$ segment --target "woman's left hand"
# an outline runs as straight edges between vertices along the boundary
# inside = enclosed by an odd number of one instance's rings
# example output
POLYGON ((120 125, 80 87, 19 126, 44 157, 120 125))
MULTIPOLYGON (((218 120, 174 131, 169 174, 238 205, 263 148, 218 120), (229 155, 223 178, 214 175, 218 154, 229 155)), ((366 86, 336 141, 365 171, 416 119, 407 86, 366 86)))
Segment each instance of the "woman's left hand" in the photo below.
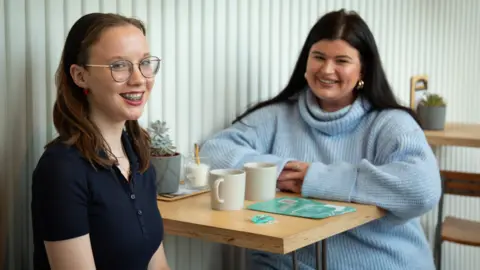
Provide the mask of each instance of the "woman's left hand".
POLYGON ((284 190, 289 191, 296 193, 301 193, 302 184, 305 176, 310 164, 305 162, 297 161, 291 161, 286 164, 283 169, 278 179, 277 186, 280 190, 284 190))

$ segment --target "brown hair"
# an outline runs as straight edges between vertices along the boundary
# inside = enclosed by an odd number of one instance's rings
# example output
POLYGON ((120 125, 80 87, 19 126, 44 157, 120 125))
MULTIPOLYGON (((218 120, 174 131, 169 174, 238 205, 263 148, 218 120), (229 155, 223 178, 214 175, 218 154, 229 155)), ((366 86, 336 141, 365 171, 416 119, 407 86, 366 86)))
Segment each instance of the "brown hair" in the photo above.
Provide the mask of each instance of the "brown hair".
MULTIPOLYGON (((95 163, 105 167, 115 165, 119 161, 110 159, 107 156, 113 156, 98 128, 88 117, 89 105, 82 88, 76 85, 70 74, 70 65, 75 64, 83 66, 87 63, 89 56, 89 48, 98 41, 103 31, 109 28, 124 25, 132 25, 140 29, 146 35, 145 26, 141 21, 115 14, 92 13, 83 16, 74 24, 70 30, 65 43, 60 63, 56 73, 56 80, 57 94, 53 112, 53 121, 59 136, 45 146, 58 142, 62 142, 77 148, 80 152, 92 165, 95 163), (107 155, 101 156, 102 150, 107 155)), ((139 124, 137 120, 128 120, 125 125, 128 134, 133 144, 133 148, 139 158, 140 171, 144 172, 148 169, 150 160, 150 139, 148 134, 139 124)))

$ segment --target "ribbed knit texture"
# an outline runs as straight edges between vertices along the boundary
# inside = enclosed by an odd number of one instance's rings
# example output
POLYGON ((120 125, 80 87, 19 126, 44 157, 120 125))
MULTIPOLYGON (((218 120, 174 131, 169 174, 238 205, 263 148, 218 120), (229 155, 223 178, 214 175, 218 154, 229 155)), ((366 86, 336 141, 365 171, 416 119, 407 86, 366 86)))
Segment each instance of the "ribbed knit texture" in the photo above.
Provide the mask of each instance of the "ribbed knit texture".
MULTIPOLYGON (((328 270, 434 270, 432 254, 421 226, 419 216, 429 211, 438 203, 441 191, 441 182, 436 160, 421 129, 410 115, 400 110, 371 111, 368 102, 359 98, 350 106, 334 113, 322 112, 311 90, 305 90, 293 104, 274 105, 258 110, 232 126, 216 134, 202 145, 201 156, 210 156, 213 168, 241 168, 244 163, 253 161, 274 162, 278 165, 280 173, 285 163, 291 159, 311 162, 302 187, 302 196, 331 200, 374 204, 389 211, 386 217, 327 239, 328 270)), ((292 269, 291 255, 279 255, 251 250, 252 269, 292 269)), ((315 269, 315 251, 312 245, 298 251, 299 269, 315 269)))

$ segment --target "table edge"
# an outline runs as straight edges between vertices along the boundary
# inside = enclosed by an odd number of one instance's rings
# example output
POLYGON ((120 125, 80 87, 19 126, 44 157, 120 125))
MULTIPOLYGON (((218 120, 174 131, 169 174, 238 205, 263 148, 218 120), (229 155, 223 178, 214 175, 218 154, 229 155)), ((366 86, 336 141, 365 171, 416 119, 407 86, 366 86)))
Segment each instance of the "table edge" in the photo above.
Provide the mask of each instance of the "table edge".
MULTIPOLYGON (((358 218, 355 226, 348 228, 342 229, 334 233, 330 233, 326 234, 322 233, 323 228, 319 226, 297 233, 281 237, 276 237, 224 228, 200 224, 193 224, 190 222, 180 221, 172 219, 164 218, 164 229, 166 234, 191 238, 199 239, 207 241, 235 246, 280 254, 286 254, 322 240, 329 238, 333 236, 358 227, 379 219, 385 216, 386 211, 374 205, 367 205, 374 207, 369 214, 358 222, 358 218), (253 242, 247 239, 246 235, 250 235, 255 241, 253 242), (297 239, 303 239, 300 244, 295 243, 297 239), (261 242, 267 242, 270 244, 263 246, 261 242), (231 235, 241 235, 241 237, 235 237, 231 235), (195 226, 194 231, 189 228, 195 226)), ((329 217, 329 219, 334 219, 337 217, 329 217)))
POLYGON ((469 147, 480 148, 480 139, 471 138, 465 139, 467 138, 461 138, 463 139, 444 137, 436 135, 430 135, 432 136, 427 136, 427 142, 432 146, 452 146, 465 147, 469 147))
POLYGON ((166 234, 171 235, 197 239, 208 241, 215 243, 224 244, 245 248, 281 254, 286 254, 284 250, 285 245, 284 242, 284 238, 275 237, 238 231, 229 229, 219 228, 212 226, 195 224, 195 232, 190 232, 193 230, 183 229, 183 228, 192 226, 192 223, 168 219, 164 219, 164 229, 166 234), (240 237, 236 238, 235 234, 250 235, 256 240, 254 242, 245 239, 248 237, 240 237), (266 241, 268 241, 269 245, 261 245, 266 241))

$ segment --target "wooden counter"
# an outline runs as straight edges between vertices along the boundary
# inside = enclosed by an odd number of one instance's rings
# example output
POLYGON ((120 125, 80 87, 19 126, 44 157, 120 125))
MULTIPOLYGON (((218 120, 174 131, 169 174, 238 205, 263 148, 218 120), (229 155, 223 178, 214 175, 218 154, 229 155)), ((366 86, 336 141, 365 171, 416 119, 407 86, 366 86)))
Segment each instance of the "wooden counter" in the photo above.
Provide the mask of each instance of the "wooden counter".
POLYGON ((430 145, 435 146, 451 146, 474 147, 480 147, 480 124, 474 124, 452 123, 447 123, 444 130, 440 131, 433 131, 425 130, 425 134, 430 145))

